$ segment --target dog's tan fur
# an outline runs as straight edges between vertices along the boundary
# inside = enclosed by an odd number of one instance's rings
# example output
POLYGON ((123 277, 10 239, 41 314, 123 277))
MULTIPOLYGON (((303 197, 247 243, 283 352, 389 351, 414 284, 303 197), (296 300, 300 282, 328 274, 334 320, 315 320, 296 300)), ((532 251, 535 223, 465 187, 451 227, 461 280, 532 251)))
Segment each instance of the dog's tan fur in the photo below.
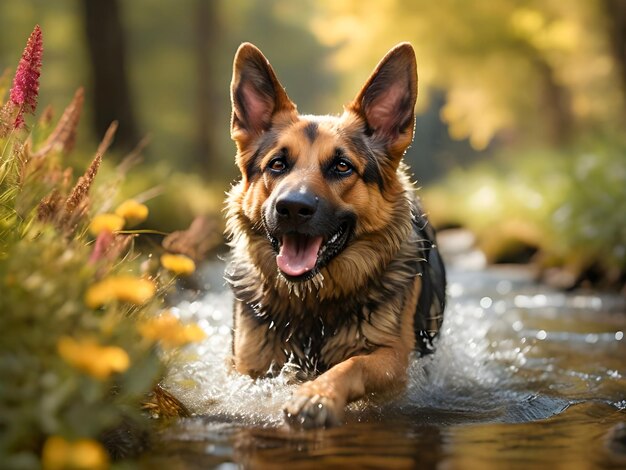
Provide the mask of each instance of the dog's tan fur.
POLYGON ((284 409, 293 422, 312 427, 340 422, 346 404, 370 392, 394 390, 405 383, 409 355, 413 351, 426 352, 442 321, 445 275, 434 245, 434 233, 427 223, 401 160, 413 136, 417 78, 414 52, 409 44, 398 45, 381 62, 359 94, 340 117, 299 115, 261 52, 250 44, 243 44, 235 57, 232 87, 233 116, 231 133, 238 150, 236 160, 243 177, 232 189, 227 200, 227 228, 232 251, 227 277, 235 293, 233 350, 235 370, 258 378, 283 367, 288 361, 296 364, 310 381, 303 383, 284 409), (266 214, 272 214, 277 196, 300 188, 314 194, 337 213, 349 213, 355 221, 348 242, 337 255, 303 281, 288 280, 277 267, 276 248, 271 241, 266 214), (347 176, 333 177, 326 168, 334 164, 338 152, 353 165, 347 176), (278 176, 268 169, 278 152, 289 156, 290 168, 278 176))

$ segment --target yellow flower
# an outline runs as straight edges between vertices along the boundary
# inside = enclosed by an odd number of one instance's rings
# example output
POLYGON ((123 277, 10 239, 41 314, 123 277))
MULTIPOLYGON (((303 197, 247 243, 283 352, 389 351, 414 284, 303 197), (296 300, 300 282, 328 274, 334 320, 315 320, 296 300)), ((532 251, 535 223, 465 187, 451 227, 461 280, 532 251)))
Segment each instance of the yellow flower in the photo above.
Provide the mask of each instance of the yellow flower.
POLYGON ((176 274, 183 275, 190 275, 195 271, 196 267, 194 261, 190 258, 184 255, 178 255, 166 253, 161 256, 161 262, 162 266, 176 274))
POLYGON ((147 217, 149 212, 147 206, 136 201, 132 199, 129 199, 120 204, 115 211, 115 214, 125 219, 129 226, 135 225, 139 223, 144 221, 147 217))
POLYGON ((114 214, 107 213, 103 213, 95 216, 92 220, 89 227, 89 231, 95 236, 96 236, 103 231, 115 232, 121 230, 124 226, 125 221, 121 216, 114 214))
POLYGON ((160 341, 165 348, 172 348, 190 343, 199 341, 205 338, 205 332, 196 324, 183 325, 174 315, 169 312, 165 312, 164 314, 158 317, 147 320, 139 324, 138 327, 140 334, 151 341, 160 341))
POLYGON ((68 468, 86 470, 104 470, 109 468, 109 458, 107 453, 101 444, 93 440, 87 439, 81 439, 70 443, 60 436, 51 436, 45 441, 42 452, 42 465, 44 470, 62 470, 68 468))
POLYGON ((98 379, 102 380, 108 378, 113 372, 124 372, 130 365, 130 360, 128 355, 124 349, 116 346, 102 346, 90 339, 83 339, 79 341, 67 336, 64 336, 58 339, 57 348, 59 354, 67 363, 88 374, 98 379))
POLYGON ((156 291, 156 287, 154 283, 148 279, 140 278, 128 275, 122 275, 107 278, 90 286, 85 295, 85 303, 92 308, 96 308, 106 304, 117 300, 131 303, 137 305, 142 305, 153 297, 156 291))

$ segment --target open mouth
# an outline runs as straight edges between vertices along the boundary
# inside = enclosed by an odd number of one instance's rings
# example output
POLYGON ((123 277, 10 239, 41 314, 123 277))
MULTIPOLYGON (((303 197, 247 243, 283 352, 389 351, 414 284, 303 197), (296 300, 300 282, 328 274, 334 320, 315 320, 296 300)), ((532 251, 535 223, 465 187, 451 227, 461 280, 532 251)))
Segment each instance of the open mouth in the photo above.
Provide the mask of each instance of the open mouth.
POLYGON ((278 267, 283 275, 290 281, 304 281, 310 279, 316 275, 320 269, 341 252, 346 245, 350 235, 350 225, 345 223, 331 236, 326 239, 321 236, 311 236, 295 232, 284 234, 280 239, 272 238, 272 242, 278 253, 276 259, 278 267))

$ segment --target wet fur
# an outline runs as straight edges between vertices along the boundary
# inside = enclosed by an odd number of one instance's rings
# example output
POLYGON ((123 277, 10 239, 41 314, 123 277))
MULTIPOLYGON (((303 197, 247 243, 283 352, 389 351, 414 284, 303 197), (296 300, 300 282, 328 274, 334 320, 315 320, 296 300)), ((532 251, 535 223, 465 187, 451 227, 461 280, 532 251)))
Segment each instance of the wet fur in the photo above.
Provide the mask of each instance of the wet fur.
POLYGON ((417 81, 413 49, 407 44, 399 45, 386 56, 355 99, 341 116, 300 116, 261 53, 253 46, 245 43, 236 54, 232 87, 233 113, 231 133, 238 146, 236 161, 243 175, 228 195, 226 214, 231 257, 226 275, 235 295, 233 353, 235 370, 257 378, 281 369, 286 363, 296 364, 306 381, 284 409, 291 422, 311 427, 340 422, 345 405, 369 392, 393 390, 404 385, 410 352, 428 353, 442 320, 445 294, 445 272, 434 243, 435 235, 423 213, 401 159, 412 138, 417 81), (275 248, 269 240, 265 218, 277 193, 302 182, 337 211, 349 211, 357 221, 347 246, 312 278, 298 283, 287 280, 277 268, 275 248), (267 161, 279 151, 290 153, 294 170, 279 179, 267 173, 267 161), (339 151, 354 163, 355 175, 337 180, 325 170, 339 151))

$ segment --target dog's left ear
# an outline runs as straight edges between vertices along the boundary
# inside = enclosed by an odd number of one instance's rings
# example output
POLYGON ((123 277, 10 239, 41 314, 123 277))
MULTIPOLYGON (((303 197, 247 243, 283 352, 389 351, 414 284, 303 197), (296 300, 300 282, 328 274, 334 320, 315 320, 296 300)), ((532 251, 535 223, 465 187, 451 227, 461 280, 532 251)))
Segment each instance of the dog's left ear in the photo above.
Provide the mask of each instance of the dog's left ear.
POLYGON ((409 43, 401 43, 391 49, 378 65, 360 92, 348 108, 362 117, 365 121, 372 138, 383 143, 394 154, 403 154, 413 138, 414 124, 414 108, 417 96, 417 68, 414 50, 409 43))

